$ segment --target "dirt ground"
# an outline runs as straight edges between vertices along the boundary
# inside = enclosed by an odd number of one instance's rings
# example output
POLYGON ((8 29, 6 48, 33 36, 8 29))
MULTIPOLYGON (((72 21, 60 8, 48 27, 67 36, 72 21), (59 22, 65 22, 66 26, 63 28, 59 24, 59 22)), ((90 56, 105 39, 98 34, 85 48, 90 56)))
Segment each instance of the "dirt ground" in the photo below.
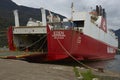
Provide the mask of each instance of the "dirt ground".
POLYGON ((76 79, 73 71, 73 67, 69 66, 57 65, 53 64, 41 63, 31 63, 26 61, 18 60, 1 59, 0 59, 0 80, 74 80, 76 79))

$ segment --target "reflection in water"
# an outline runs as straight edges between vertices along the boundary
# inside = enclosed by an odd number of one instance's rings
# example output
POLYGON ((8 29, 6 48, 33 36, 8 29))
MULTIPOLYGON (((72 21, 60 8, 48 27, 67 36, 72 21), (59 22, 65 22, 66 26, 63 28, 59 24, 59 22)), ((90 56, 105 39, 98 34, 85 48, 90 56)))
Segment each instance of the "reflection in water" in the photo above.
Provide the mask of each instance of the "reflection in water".
MULTIPOLYGON (((96 68, 103 68, 105 70, 109 70, 115 72, 120 73, 120 55, 116 55, 115 59, 103 61, 85 61, 81 62, 91 67, 96 68)), ((82 66, 79 64, 75 61, 69 61, 71 62, 67 61, 62 61, 58 62, 60 61, 57 61, 53 62, 48 62, 48 64, 54 64, 59 65, 72 66, 82 66)), ((45 64, 46 64, 46 63, 45 62, 45 64)))
POLYGON ((120 55, 116 55, 115 59, 110 61, 106 64, 105 69, 114 71, 120 73, 120 55))
POLYGON ((103 69, 113 71, 119 73, 120 73, 120 55, 116 55, 115 59, 111 60, 104 61, 90 62, 86 62, 85 64, 95 68, 105 68, 103 69))
MULTIPOLYGON (((105 68, 103 69, 113 71, 119 73, 120 73, 120 55, 116 55, 115 59, 111 60, 104 61, 100 61, 88 62, 82 62, 85 64, 94 68, 105 68)), ((63 65, 70 66, 80 66, 80 63, 79 65, 76 61, 70 62, 72 61, 68 62, 69 61, 65 62, 64 61, 60 62, 56 61, 57 62, 53 62, 53 64, 63 65)), ((3 49, 0 48, 0 51, 2 51, 3 50, 4 52, 4 49, 7 51, 8 49, 5 48, 1 48, 3 49)), ((50 62, 47 64, 52 64, 50 62)), ((46 63, 45 62, 45 64, 46 64, 46 63)))
MULTIPOLYGON (((115 59, 103 61, 85 61, 81 62, 91 67, 96 68, 103 68, 105 70, 109 70, 115 72, 120 73, 120 55, 116 55, 115 59)), ((72 66, 82 66, 79 64, 75 61, 69 61, 71 62, 67 61, 56 61, 54 62, 48 62, 48 64, 54 64, 59 65, 72 66)), ((45 64, 46 64, 46 63, 45 62, 45 64)))

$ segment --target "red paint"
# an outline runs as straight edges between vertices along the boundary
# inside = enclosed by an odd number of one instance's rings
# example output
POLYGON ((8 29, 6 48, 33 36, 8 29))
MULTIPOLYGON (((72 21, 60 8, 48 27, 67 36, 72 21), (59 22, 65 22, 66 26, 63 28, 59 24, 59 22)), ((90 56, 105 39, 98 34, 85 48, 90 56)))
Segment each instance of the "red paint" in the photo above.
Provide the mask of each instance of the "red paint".
POLYGON ((101 24, 100 28, 105 32, 107 32, 107 24, 105 23, 107 23, 105 18, 102 17, 101 24))
MULTIPOLYGON (((102 42, 97 40, 77 31, 70 29, 72 30, 50 30, 49 26, 47 26, 47 38, 48 52, 49 53, 45 54, 44 59, 43 59, 42 55, 30 56, 25 57, 27 58, 34 59, 34 56, 37 60, 39 59, 40 61, 42 57, 42 62, 43 60, 46 61, 52 61, 59 60, 68 59, 72 58, 69 56, 71 55, 78 60, 102 60, 114 58, 116 52, 116 48, 112 46, 110 46, 102 42), (110 48, 114 49, 114 52, 109 54, 107 50, 109 46, 110 48)), ((13 51, 15 50, 14 44, 13 43, 13 39, 12 28, 11 26, 8 30, 8 37, 9 49, 13 51)))
POLYGON ((13 31, 12 27, 9 27, 8 30, 7 34, 8 42, 9 50, 13 51, 17 50, 16 49, 13 42, 13 31))
POLYGON ((93 60, 105 59, 109 59, 114 58, 114 56, 116 52, 116 48, 112 47, 113 46, 108 46, 108 45, 101 42, 92 38, 77 31, 73 30, 51 30, 50 32, 50 29, 48 33, 50 33, 46 36, 48 36, 48 40, 47 40, 49 45, 48 46, 48 60, 58 60, 68 58, 70 57, 66 52, 60 45, 58 42, 59 39, 60 42, 67 51, 73 56, 77 59, 80 60, 90 60, 88 59, 93 60), (108 53, 107 48, 110 47, 114 49, 114 52, 112 53, 108 53), (62 35, 63 37, 63 32, 65 37, 61 38, 62 35), (56 37, 52 36, 56 33, 56 36, 56 37), (58 34, 57 33, 61 33, 61 36, 58 34), (56 39, 57 36, 58 39, 56 39))

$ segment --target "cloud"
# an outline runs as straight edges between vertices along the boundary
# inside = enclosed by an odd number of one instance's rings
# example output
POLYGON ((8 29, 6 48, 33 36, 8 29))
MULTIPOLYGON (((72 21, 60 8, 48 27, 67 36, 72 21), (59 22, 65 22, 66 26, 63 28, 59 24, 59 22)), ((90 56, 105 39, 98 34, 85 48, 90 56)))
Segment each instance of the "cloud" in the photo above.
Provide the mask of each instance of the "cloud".
POLYGON ((38 8, 43 7, 47 9, 63 15, 69 17, 70 17, 71 11, 70 6, 71 8, 71 2, 74 1, 75 9, 78 11, 82 11, 84 10, 89 11, 92 9, 90 8, 95 8, 96 5, 101 5, 106 9, 108 21, 108 26, 110 26, 109 28, 117 29, 120 28, 120 9, 119 11, 120 3, 119 5, 120 1, 120 0, 12 0, 15 2, 20 5, 24 5, 30 7, 38 8))

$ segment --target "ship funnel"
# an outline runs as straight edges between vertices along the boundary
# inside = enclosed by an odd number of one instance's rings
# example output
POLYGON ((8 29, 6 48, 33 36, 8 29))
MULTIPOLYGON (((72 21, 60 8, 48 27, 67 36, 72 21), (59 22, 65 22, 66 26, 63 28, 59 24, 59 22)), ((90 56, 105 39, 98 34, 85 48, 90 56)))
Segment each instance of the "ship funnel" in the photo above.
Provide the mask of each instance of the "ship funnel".
POLYGON ((18 10, 14 10, 15 23, 15 27, 19 27, 20 26, 19 21, 18 10))
POLYGON ((103 11, 103 16, 106 20, 106 13, 104 8, 103 11))
POLYGON ((44 8, 41 8, 42 18, 43 27, 44 26, 46 26, 46 12, 44 8))
POLYGON ((97 4, 96 7, 97 16, 99 16, 99 8, 97 4))

